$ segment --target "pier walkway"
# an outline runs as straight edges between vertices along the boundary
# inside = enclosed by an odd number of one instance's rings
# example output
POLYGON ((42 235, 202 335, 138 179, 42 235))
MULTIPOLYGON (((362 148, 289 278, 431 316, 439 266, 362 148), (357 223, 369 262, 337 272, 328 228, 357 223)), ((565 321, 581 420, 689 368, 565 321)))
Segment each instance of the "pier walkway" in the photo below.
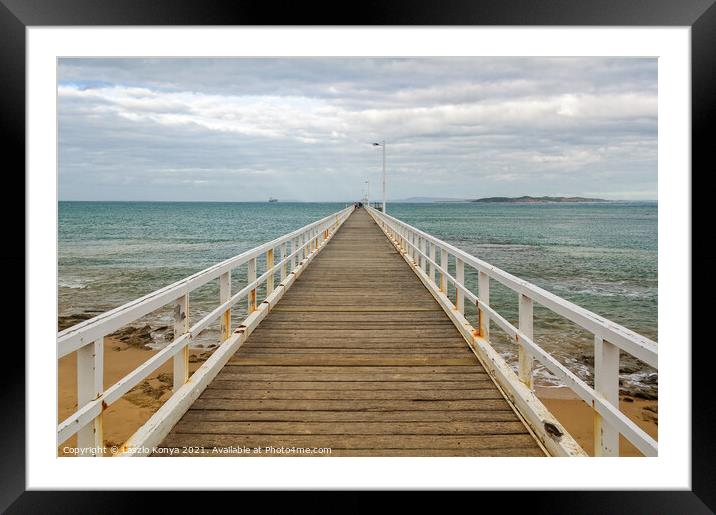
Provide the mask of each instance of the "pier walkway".
POLYGON ((57 425, 57 447, 77 435, 77 447, 94 456, 107 455, 103 430, 103 412, 171 360, 173 388, 172 394, 114 454, 125 456, 199 455, 290 456, 586 456, 584 450, 536 396, 533 383, 536 363, 549 372, 593 410, 595 456, 618 456, 622 436, 646 456, 658 456, 658 442, 621 411, 619 402, 620 354, 628 354, 656 370, 659 362, 656 342, 513 275, 375 208, 351 206, 58 333, 57 357, 77 355, 77 411, 57 425), (130 324, 139 324, 169 307, 173 312, 173 340, 113 385, 105 387, 103 338, 130 324), (594 381, 587 383, 540 345, 534 335, 535 306, 540 317, 546 310, 594 336, 594 381), (189 374, 189 349, 207 329, 219 326, 218 347, 193 373, 189 374), (218 305, 200 319, 190 314, 190 294, 218 280, 218 305), (503 317, 490 303, 491 280, 512 292, 517 308, 517 321, 503 317), (492 344, 491 332, 500 331, 514 346, 515 363, 508 363, 492 344), (246 302, 239 325, 232 328, 232 310, 246 302))
POLYGON ((449 318, 363 208, 351 215, 339 231, 173 428, 161 446, 183 448, 202 453, 213 447, 271 447, 331 448, 333 456, 536 456, 545 454, 479 362, 449 318))

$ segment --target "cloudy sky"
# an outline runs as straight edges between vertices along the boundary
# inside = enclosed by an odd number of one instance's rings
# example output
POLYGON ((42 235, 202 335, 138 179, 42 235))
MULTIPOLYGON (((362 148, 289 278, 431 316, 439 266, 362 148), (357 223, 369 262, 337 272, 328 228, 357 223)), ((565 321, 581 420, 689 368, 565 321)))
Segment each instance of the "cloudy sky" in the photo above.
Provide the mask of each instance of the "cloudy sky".
POLYGON ((613 58, 559 58, 273 59, 70 59, 59 61, 59 194, 61 200, 175 200, 250 201, 276 197, 282 200, 321 201, 359 199, 368 179, 374 199, 379 191, 382 168, 381 149, 370 143, 387 140, 388 199, 400 199, 417 196, 464 198, 529 195, 576 195, 638 200, 657 199, 657 59, 613 58))

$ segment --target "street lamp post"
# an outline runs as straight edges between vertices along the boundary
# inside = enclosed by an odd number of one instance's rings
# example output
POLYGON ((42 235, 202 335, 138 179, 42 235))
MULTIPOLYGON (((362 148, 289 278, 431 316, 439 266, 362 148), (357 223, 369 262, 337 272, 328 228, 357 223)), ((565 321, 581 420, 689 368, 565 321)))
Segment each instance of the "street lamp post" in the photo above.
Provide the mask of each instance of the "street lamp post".
POLYGON ((381 146, 383 150, 383 166, 382 187, 382 193, 383 197, 382 206, 382 212, 386 214, 386 153, 386 143, 384 139, 381 143, 373 143, 373 146, 381 146))

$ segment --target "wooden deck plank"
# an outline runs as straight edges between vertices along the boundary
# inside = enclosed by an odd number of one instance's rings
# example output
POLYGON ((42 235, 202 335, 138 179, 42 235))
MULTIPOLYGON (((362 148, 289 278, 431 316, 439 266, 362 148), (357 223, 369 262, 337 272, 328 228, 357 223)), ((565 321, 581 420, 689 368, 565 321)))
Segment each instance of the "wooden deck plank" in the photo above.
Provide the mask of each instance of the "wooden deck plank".
POLYGON ((212 399, 202 395, 195 402, 191 409, 233 410, 241 408, 247 410, 311 410, 360 411, 399 411, 432 410, 487 410, 496 409, 501 410, 510 409, 505 399, 488 399, 445 401, 405 400, 272 400, 245 400, 239 401, 232 399, 212 399))
POLYGON ((330 447, 332 456, 541 456, 545 454, 467 346, 457 329, 364 210, 358 210, 352 215, 286 294, 170 432, 161 447, 200 447, 222 451, 208 455, 243 455, 235 447, 330 447))
MULTIPOLYGON (((226 365, 233 366, 247 367, 247 371, 252 365, 257 371, 266 372, 266 366, 297 366, 303 369, 311 369, 319 366, 321 371, 328 371, 327 366, 335 366, 356 368, 368 366, 379 367, 383 370, 387 367, 396 367, 419 366, 423 367, 446 366, 452 367, 463 366, 474 367, 478 361, 467 356, 452 358, 410 355, 406 356, 353 356, 349 357, 339 356, 310 356, 306 357, 286 356, 252 357, 235 358, 226 365)), ((455 368, 449 369, 464 372, 455 368)))
POLYGON ((249 390, 238 387, 227 388, 219 386, 207 389, 205 399, 282 400, 407 400, 416 401, 441 400, 458 401, 480 399, 502 399, 501 393, 491 388, 464 390, 442 390, 438 391, 407 389, 379 390, 321 390, 287 389, 249 390))
MULTIPOLYGON (((330 453, 322 454, 313 454, 312 457, 446 457, 511 457, 515 456, 530 457, 540 457, 545 456, 539 448, 525 448, 475 449, 471 448, 459 449, 392 449, 388 448, 368 449, 352 449, 332 448, 330 453)), ((257 454, 253 454, 253 448, 248 449, 248 452, 234 452, 221 449, 186 447, 170 449, 178 454, 158 454, 154 456, 167 457, 181 456, 186 457, 257 457, 257 454)), ((306 457, 306 454, 299 452, 295 453, 275 452, 263 449, 259 456, 264 457, 275 457, 279 458, 294 457, 306 457)))
POLYGON ((349 390, 353 391, 366 390, 394 390, 401 389, 424 390, 470 390, 488 387, 492 383, 491 379, 484 377, 473 381, 426 381, 422 382, 418 381, 411 382, 397 381, 249 381, 237 381, 220 379, 216 378, 209 387, 214 388, 239 388, 247 390, 255 390, 270 389, 285 390, 289 389, 298 390, 349 390))
POLYGON ((360 411, 343 412, 337 411, 266 410, 262 411, 242 410, 192 410, 187 413, 183 420, 221 421, 235 421, 240 422, 253 421, 338 422, 432 422, 487 421, 519 421, 512 409, 480 411, 476 410, 465 411, 445 410, 387 411, 376 412, 360 411))
MULTIPOLYGON (((251 358, 262 358, 274 356, 291 356, 303 359, 309 359, 310 355, 315 354, 323 355, 327 352, 325 348, 305 347, 301 348, 281 347, 271 347, 267 348, 253 349, 243 354, 246 359, 251 358)), ((392 347, 390 348, 334 348, 330 351, 338 358, 344 357, 349 358, 384 356, 388 359, 401 359, 401 352, 405 352, 407 348, 392 347)), ((420 349, 420 355, 415 358, 423 359, 432 355, 444 358, 455 358, 462 359, 464 355, 461 349, 457 350, 446 349, 442 350, 430 349, 426 350, 420 349)))
POLYGON ((473 363, 458 365, 432 365, 428 363, 421 365, 406 365, 402 366, 386 365, 375 365, 371 366, 351 365, 338 366, 317 364, 313 365, 298 364, 287 359, 282 359, 287 362, 282 365, 262 365, 244 364, 240 362, 228 363, 221 372, 244 375, 257 374, 285 373, 300 374, 371 374, 375 373, 382 374, 392 373, 403 374, 449 374, 453 373, 462 374, 479 373, 479 370, 475 370, 477 364, 473 363))
POLYGON ((227 371, 228 366, 218 374, 216 379, 229 379, 239 381, 269 381, 273 380, 286 381, 400 381, 450 381, 473 380, 488 378, 487 374, 483 371, 461 374, 457 373, 445 374, 401 373, 392 373, 372 372, 359 374, 337 373, 318 373, 304 374, 292 372, 287 372, 262 374, 258 373, 252 374, 244 374, 227 371))
POLYGON ((523 434, 524 429, 520 421, 472 421, 450 422, 297 422, 257 422, 213 421, 210 425, 204 420, 182 420, 175 427, 175 433, 188 434, 251 435, 393 435, 483 435, 523 434))
POLYGON ((398 449, 434 449, 438 444, 441 448, 454 449, 466 448, 473 449, 535 449, 534 438, 530 434, 468 435, 372 435, 262 435, 206 434, 188 434, 173 432, 164 441, 164 447, 202 446, 206 448, 238 446, 257 447, 273 446, 278 447, 292 447, 360 449, 374 450, 383 447, 398 449))

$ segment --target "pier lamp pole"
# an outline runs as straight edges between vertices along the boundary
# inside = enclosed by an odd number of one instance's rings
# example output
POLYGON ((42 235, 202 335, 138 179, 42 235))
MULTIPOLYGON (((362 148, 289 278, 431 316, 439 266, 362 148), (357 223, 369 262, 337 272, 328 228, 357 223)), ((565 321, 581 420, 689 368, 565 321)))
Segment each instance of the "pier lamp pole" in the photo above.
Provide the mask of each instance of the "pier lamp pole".
POLYGON ((381 146, 383 150, 383 164, 382 187, 382 192, 383 196, 382 207, 382 212, 386 214, 386 163, 385 158, 386 144, 384 139, 381 143, 373 143, 373 146, 381 146))

